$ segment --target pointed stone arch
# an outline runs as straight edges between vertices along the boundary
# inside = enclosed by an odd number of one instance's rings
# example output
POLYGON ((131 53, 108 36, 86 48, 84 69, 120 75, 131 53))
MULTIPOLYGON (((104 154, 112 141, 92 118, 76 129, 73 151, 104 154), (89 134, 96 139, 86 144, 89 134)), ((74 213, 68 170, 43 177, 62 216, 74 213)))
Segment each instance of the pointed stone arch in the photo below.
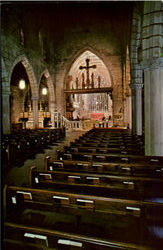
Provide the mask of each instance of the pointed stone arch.
POLYGON ((84 52, 89 51, 99 57, 99 59, 103 62, 107 69, 109 73, 111 80, 111 86, 115 85, 114 84, 114 78, 112 72, 111 74, 112 64, 108 62, 106 62, 106 60, 98 50, 93 48, 94 47, 89 46, 85 46, 85 47, 80 49, 73 57, 70 61, 69 59, 69 65, 65 68, 67 68, 67 71, 65 75, 64 82, 64 87, 65 85, 66 77, 71 68, 71 67, 77 59, 78 58, 84 53, 84 52))
POLYGON ((41 76, 39 80, 39 84, 43 75, 45 76, 47 80, 47 84, 49 91, 49 96, 50 102, 54 102, 55 104, 55 94, 53 81, 49 72, 46 68, 41 74, 41 76))
POLYGON ((48 70, 49 69, 45 69, 41 74, 39 81, 39 84, 43 75, 45 76, 47 80, 47 84, 49 91, 49 109, 51 116, 52 127, 54 127, 54 114, 56 106, 56 99, 54 85, 52 78, 48 70))
POLYGON ((63 114, 65 114, 65 99, 63 93, 64 88, 66 83, 66 78, 70 69, 72 65, 79 56, 87 50, 98 56, 100 60, 104 63, 110 75, 111 79, 111 86, 113 87, 116 82, 117 82, 117 78, 115 73, 114 66, 111 60, 110 61, 106 60, 105 56, 101 52, 94 48, 88 45, 81 48, 81 49, 76 52, 76 51, 68 57, 66 61, 63 61, 65 62, 61 64, 56 73, 56 77, 55 81, 56 85, 56 104, 58 112, 60 112, 63 114))
POLYGON ((12 65, 11 69, 9 73, 9 79, 11 82, 12 71, 13 73, 14 68, 17 64, 21 62, 25 69, 28 77, 29 78, 30 86, 31 86, 32 98, 38 98, 38 89, 37 80, 35 76, 33 68, 29 62, 29 61, 25 55, 20 55, 20 56, 16 58, 12 65))
MULTIPOLYGON (((109 68, 108 69, 108 65, 106 66, 105 58, 97 51, 89 46, 87 46, 78 51, 72 60, 71 60, 64 79, 64 86, 68 83, 67 80, 67 76, 69 77, 70 76, 73 80, 71 81, 75 81, 74 77, 78 77, 78 86, 80 85, 79 89, 80 88, 81 88, 82 77, 83 71, 79 70, 80 66, 85 62, 86 58, 90 58, 90 65, 95 64, 96 64, 96 70, 90 71, 90 75, 92 72, 94 75, 94 83, 96 87, 94 88, 97 88, 98 84, 98 77, 100 76, 102 77, 104 81, 104 85, 108 87, 112 87, 113 85, 113 78, 109 68)), ((95 98, 104 98, 103 101, 103 105, 101 105, 101 110, 105 115, 107 117, 113 116, 112 113, 112 105, 112 101, 109 96, 105 93, 101 94, 89 95, 84 96, 85 100, 84 102, 87 103, 90 99, 92 103, 95 98), (105 102, 104 99, 107 100, 107 104, 110 107, 106 110, 103 106, 107 107, 105 102)), ((80 113, 80 117, 86 117, 85 114, 86 113, 94 117, 94 113, 96 109, 95 106, 93 110, 85 109, 85 112, 81 113, 82 111, 78 109, 78 111, 74 110, 74 119, 76 115, 76 114, 80 113)))
POLYGON ((37 81, 33 68, 28 59, 26 56, 27 55, 21 55, 17 57, 13 63, 9 72, 9 80, 11 83, 11 79, 13 71, 15 67, 18 63, 22 63, 22 64, 24 67, 28 77, 30 86, 31 88, 32 97, 33 109, 33 128, 35 128, 35 130, 38 126, 38 86, 37 81))

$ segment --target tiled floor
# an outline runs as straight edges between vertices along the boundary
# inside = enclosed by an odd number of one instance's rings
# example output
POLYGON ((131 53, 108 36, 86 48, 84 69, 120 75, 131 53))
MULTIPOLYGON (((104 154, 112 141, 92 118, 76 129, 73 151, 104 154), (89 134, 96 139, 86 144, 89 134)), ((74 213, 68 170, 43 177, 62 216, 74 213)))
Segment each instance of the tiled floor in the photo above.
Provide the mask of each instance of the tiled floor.
POLYGON ((44 160, 46 156, 50 156, 54 158, 56 157, 56 151, 57 149, 62 150, 64 146, 67 146, 73 141, 83 134, 87 132, 85 131, 74 131, 72 132, 66 132, 66 137, 60 142, 53 146, 51 146, 47 149, 44 150, 44 153, 42 153, 36 154, 35 158, 33 159, 27 159, 24 163, 24 165, 20 167, 16 167, 16 166, 12 168, 11 169, 5 177, 5 183, 8 185, 24 186, 28 186, 28 172, 30 167, 32 166, 36 166, 38 170, 40 170, 44 169, 44 160))

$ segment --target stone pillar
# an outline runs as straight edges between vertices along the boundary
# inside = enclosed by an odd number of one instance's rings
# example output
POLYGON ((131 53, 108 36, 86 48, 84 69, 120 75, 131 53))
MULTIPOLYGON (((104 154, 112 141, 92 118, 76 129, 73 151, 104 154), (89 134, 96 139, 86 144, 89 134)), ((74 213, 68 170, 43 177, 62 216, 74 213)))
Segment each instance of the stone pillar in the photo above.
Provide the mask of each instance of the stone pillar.
POLYGON ((159 156, 163 156, 163 59, 159 58, 157 64, 153 65, 152 65, 144 70, 144 76, 145 96, 145 154, 148 155, 159 156), (161 62, 162 59, 162 63, 161 62))
POLYGON ((144 70, 144 79, 145 111, 145 154, 155 156, 163 156, 163 67, 162 44, 162 25, 163 21, 162 8, 162 1, 153 1, 151 2, 144 2, 144 15, 142 29, 142 66, 144 70))
POLYGON ((50 104, 50 111, 51 117, 52 127, 53 129, 55 125, 54 122, 54 117, 55 119, 54 115, 56 107, 56 103, 53 101, 51 101, 50 104))
POLYGON ((135 84, 136 100, 136 134, 138 135, 142 135, 142 90, 143 84, 135 84))
POLYGON ((132 122, 133 120, 132 125, 134 134, 138 135, 142 135, 142 90, 143 84, 138 84, 132 84, 131 86, 133 95, 132 96, 132 122))
POLYGON ((126 112, 127 116, 126 121, 127 121, 127 125, 129 125, 129 128, 132 129, 132 110, 131 109, 132 105, 131 100, 131 96, 127 96, 126 99, 126 112))
POLYGON ((132 83, 130 86, 132 90, 132 129, 134 134, 141 135, 142 133, 142 82, 142 71, 139 58, 138 53, 141 47, 141 13, 139 5, 135 5, 133 10, 132 25, 131 39, 130 50, 130 60, 131 66, 130 64, 131 74, 131 79, 132 83))
POLYGON ((10 134, 11 130, 10 123, 10 93, 9 88, 8 90, 2 91, 2 126, 3 134, 10 134))
POLYGON ((36 129, 38 128, 38 97, 32 97, 33 112, 33 128, 36 129))
POLYGON ((132 94, 131 97, 132 111, 132 130, 133 134, 136 134, 136 98, 135 89, 133 84, 130 85, 132 94))

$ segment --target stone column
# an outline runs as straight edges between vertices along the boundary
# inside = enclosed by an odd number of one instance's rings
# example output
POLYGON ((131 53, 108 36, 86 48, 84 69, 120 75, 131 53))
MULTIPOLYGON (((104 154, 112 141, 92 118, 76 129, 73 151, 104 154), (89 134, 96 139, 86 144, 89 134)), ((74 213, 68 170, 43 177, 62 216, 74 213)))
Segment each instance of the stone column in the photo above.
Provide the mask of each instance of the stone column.
POLYGON ((32 97, 33 112, 33 128, 36 129, 38 128, 38 97, 32 97))
POLYGON ((136 134, 136 96, 135 91, 134 84, 131 84, 130 86, 132 95, 131 96, 132 111, 132 130, 133 134, 136 134))
POLYGON ((162 1, 153 1, 151 2, 144 2, 144 15, 142 29, 142 66, 144 70, 144 81, 145 107, 145 154, 155 156, 163 156, 163 67, 162 44, 162 25, 163 21, 162 8, 162 1))
POLYGON ((156 64, 151 64, 150 67, 146 68, 144 71, 144 75, 145 97, 145 154, 148 155, 159 156, 163 156, 163 59, 159 58, 161 59, 158 59, 156 64))
POLYGON ((56 103, 53 101, 51 101, 50 104, 50 111, 51 117, 52 127, 53 129, 55 125, 54 122, 54 114, 56 107, 56 103))
POLYGON ((136 99, 136 134, 138 135, 142 135, 142 90, 143 84, 133 84, 135 85, 136 99))
POLYGON ((131 100, 131 96, 129 95, 130 96, 126 96, 126 114, 127 118, 126 116, 127 125, 129 125, 129 128, 132 129, 132 110, 131 109, 132 105, 131 100))
POLYGON ((132 126, 133 128, 133 132, 137 135, 142 135, 142 90, 143 84, 136 83, 131 85, 133 95, 132 96, 132 114, 133 122, 132 126))
POLYGON ((8 90, 6 90, 2 91, 2 126, 3 134, 10 134, 11 130, 10 123, 10 92, 8 87, 8 90))

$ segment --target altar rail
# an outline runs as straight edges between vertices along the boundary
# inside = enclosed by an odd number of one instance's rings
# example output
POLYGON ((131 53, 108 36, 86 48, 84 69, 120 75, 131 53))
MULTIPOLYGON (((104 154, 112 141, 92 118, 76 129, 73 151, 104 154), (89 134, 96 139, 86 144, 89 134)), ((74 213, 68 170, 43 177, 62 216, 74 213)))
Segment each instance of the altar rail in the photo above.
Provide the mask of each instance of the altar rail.
POLYGON ((70 121, 69 126, 69 130, 70 128, 73 129, 80 130, 80 129, 84 130, 91 129, 95 127, 96 128, 109 128, 113 126, 113 125, 112 121, 97 121, 89 120, 86 120, 82 121, 70 121))

